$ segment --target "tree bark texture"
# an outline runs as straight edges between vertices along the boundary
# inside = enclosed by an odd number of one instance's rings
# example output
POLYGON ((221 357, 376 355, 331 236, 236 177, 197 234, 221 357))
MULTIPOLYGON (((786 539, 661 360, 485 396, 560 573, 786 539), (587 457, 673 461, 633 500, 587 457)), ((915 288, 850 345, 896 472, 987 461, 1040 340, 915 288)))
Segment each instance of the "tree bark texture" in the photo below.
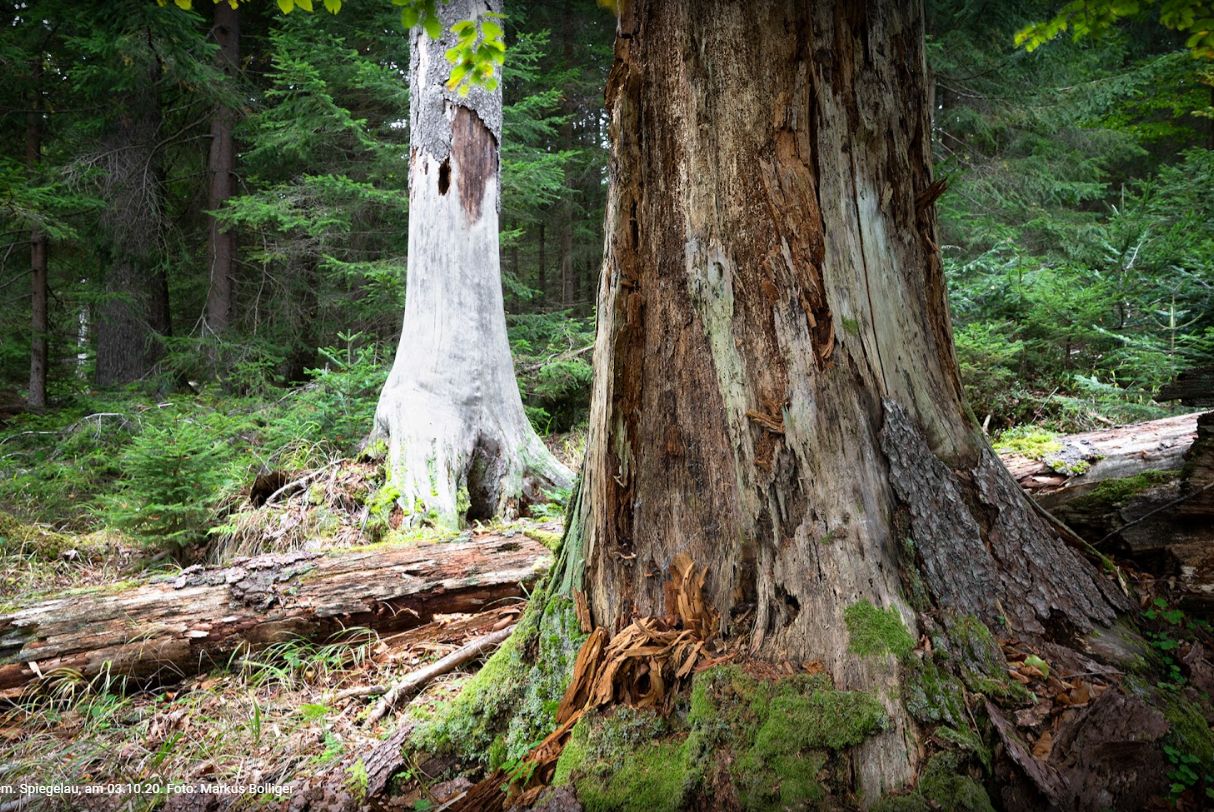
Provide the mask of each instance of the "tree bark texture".
POLYGON ((368 627, 380 632, 398 631, 429 622, 435 614, 482 611, 490 602, 522 596, 552 561, 546 547, 520 534, 443 543, 424 542, 367 551, 277 554, 245 559, 223 569, 193 567, 176 576, 113 594, 103 592, 55 599, 0 616, 0 698, 13 698, 38 679, 92 678, 104 673, 139 684, 168 682, 226 661, 241 647, 253 648, 295 637, 325 640, 349 627, 368 627))
POLYGON ((545 489, 571 484, 571 475, 549 452, 528 423, 516 382, 505 325, 498 241, 501 92, 474 88, 465 97, 445 86, 451 67, 443 54, 452 44, 449 25, 500 10, 499 0, 455 0, 438 6, 446 34, 433 41, 420 28, 414 29, 411 71, 411 152, 408 269, 405 316, 397 356, 377 407, 376 432, 388 438, 390 471, 410 521, 431 520, 447 525, 499 515, 515 515, 527 503, 543 500, 545 489))
MULTIPOLYGON (((233 302, 234 266, 236 254, 236 236, 234 232, 225 230, 213 215, 208 215, 208 256, 209 284, 206 311, 206 324, 213 333, 222 334, 229 326, 233 302)), ((218 211, 236 192, 236 158, 233 135, 237 111, 227 104, 218 104, 212 112, 210 145, 208 161, 208 211, 218 211)), ((217 62, 225 74, 234 77, 239 67, 240 53, 239 11, 225 1, 214 4, 212 35, 219 46, 217 62)))
POLYGON ((100 306, 96 325, 97 351, 95 375, 98 386, 120 385, 139 379, 150 371, 162 353, 159 337, 168 332, 169 321, 167 281, 162 263, 163 223, 162 194, 157 140, 160 136, 161 117, 155 85, 157 71, 149 70, 146 84, 115 102, 116 114, 109 123, 98 164, 102 170, 102 196, 107 206, 100 222, 104 231, 105 297, 100 306))
POLYGON ((707 574, 705 595, 720 616, 720 633, 765 658, 820 662, 841 689, 867 690, 883 698, 891 725, 861 746, 853 761, 858 786, 871 802, 912 779, 922 751, 914 724, 899 701, 899 676, 892 656, 860 657, 850 651, 844 611, 861 600, 896 609, 913 632, 947 616, 974 615, 999 633, 1045 638, 1061 624, 1082 634, 1112 622, 1125 599, 1049 530, 992 452, 965 407, 955 362, 932 204, 943 186, 932 181, 921 11, 915 2, 830 3, 633 0, 622 9, 607 96, 613 149, 589 443, 578 507, 566 539, 564 588, 584 592, 594 624, 616 630, 638 615, 670 616, 662 591, 673 557, 684 552, 707 574), (922 578, 931 606, 912 612, 904 583, 912 571, 922 578))
MULTIPOLYGON (((29 387, 26 404, 32 409, 44 409, 47 404, 48 324, 48 272, 49 242, 46 234, 35 228, 30 233, 31 297, 31 338, 29 387)), ((32 65, 34 91, 27 116, 26 139, 26 164, 31 175, 39 171, 41 162, 43 123, 41 96, 42 63, 40 56, 32 65)))

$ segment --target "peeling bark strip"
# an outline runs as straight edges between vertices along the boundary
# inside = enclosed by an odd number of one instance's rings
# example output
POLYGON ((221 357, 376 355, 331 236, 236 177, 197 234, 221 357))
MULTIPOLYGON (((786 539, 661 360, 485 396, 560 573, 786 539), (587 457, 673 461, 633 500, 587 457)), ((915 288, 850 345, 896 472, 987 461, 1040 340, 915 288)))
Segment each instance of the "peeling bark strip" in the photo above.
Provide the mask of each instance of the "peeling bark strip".
POLYGON ((469 541, 440 543, 426 542, 366 551, 269 555, 248 559, 225 569, 189 568, 179 576, 114 594, 97 594, 58 598, 0 617, 0 698, 14 698, 41 675, 48 681, 79 677, 88 680, 104 672, 143 683, 170 681, 225 661, 241 646, 257 647, 298 636, 322 640, 352 625, 387 633, 429 622, 436 613, 477 612, 492 601, 521 595, 552 562, 548 549, 523 535, 493 535, 469 541))

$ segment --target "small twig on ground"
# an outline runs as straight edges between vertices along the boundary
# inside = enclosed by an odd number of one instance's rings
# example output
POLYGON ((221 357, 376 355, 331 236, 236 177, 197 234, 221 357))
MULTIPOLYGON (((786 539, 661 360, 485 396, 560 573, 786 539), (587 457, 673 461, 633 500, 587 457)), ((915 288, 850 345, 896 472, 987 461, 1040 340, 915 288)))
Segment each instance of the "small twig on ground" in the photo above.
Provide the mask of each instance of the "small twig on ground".
POLYGON ((100 424, 102 418, 119 418, 121 423, 125 424, 130 422, 129 418, 125 413, 107 412, 101 412, 88 415, 78 420, 61 431, 62 435, 69 435, 73 433, 88 421, 93 420, 100 424))
POLYGON ((301 488, 311 481, 317 478, 322 474, 340 464, 342 460, 338 460, 323 467, 310 472, 302 477, 284 485, 269 495, 262 504, 263 507, 271 504, 280 496, 288 492, 301 488))
POLYGON ((521 372, 525 374, 538 371, 548 364, 560 361, 571 360, 593 350, 594 346, 593 343, 580 348, 555 355, 540 362, 529 365, 522 368, 521 372))
POLYGON ((395 683, 387 690, 368 716, 368 724, 374 724, 384 717, 403 699, 426 685, 435 678, 451 671, 459 666, 476 658, 487 651, 495 648, 505 641, 514 630, 515 624, 478 638, 439 660, 409 674, 403 679, 395 683))

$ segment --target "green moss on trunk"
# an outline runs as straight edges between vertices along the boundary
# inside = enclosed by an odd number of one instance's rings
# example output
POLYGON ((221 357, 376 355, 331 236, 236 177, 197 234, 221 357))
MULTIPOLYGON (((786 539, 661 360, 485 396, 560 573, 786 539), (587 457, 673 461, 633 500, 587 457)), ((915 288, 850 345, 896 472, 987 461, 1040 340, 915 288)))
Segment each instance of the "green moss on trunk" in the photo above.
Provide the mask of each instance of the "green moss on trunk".
POLYGON ((865 599, 845 608, 844 618, 849 634, 849 647, 852 652, 864 656, 892 654, 900 658, 906 656, 914 648, 915 642, 896 607, 878 608, 865 599))
POLYGON ((470 679, 456 698, 439 707, 432 718, 421 721, 411 743, 421 752, 454 754, 464 762, 485 764, 519 758, 555 727, 555 712, 568 683, 576 655, 585 637, 580 631, 572 602, 558 597, 545 601, 546 592, 542 586, 534 595, 514 634, 493 654, 482 669, 470 679))
POLYGON ((1013 704, 1025 704, 1031 700, 1028 690, 1024 686, 1008 677, 1008 665, 998 641, 984 623, 975 617, 967 615, 947 619, 947 637, 942 642, 953 662, 954 668, 969 689, 1002 703, 1013 704))
POLYGON ((933 757, 924 769, 915 788, 907 794, 886 796, 873 808, 873 812, 995 812, 990 798, 982 784, 964 771, 957 757, 949 753, 941 753, 933 757))
POLYGON ((587 811, 707 808, 723 805, 749 810, 788 809, 835 809, 855 806, 850 766, 844 752, 885 727, 886 719, 882 704, 868 693, 835 690, 826 677, 802 675, 773 680, 756 677, 736 666, 710 668, 695 677, 688 705, 666 720, 654 712, 618 707, 601 714, 590 714, 578 723, 559 761, 553 783, 572 786, 587 811))

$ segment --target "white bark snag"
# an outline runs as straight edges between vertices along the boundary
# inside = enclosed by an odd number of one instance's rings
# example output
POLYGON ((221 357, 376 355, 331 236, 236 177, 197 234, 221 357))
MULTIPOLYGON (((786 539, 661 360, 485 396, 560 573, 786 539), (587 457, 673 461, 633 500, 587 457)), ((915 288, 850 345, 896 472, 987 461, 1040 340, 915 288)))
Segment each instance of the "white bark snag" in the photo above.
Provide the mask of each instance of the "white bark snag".
POLYGON ((389 466, 409 521, 431 520, 446 525, 498 515, 514 516, 525 504, 543 499, 545 489, 570 485, 572 476, 549 452, 527 422, 514 373, 505 324, 498 246, 501 92, 474 88, 465 97, 445 87, 451 69, 444 52, 453 45, 450 24, 500 10, 500 0, 453 0, 438 6, 444 27, 443 39, 433 41, 418 27, 412 32, 410 202, 406 307, 398 353, 377 408, 375 433, 389 441, 389 466))

